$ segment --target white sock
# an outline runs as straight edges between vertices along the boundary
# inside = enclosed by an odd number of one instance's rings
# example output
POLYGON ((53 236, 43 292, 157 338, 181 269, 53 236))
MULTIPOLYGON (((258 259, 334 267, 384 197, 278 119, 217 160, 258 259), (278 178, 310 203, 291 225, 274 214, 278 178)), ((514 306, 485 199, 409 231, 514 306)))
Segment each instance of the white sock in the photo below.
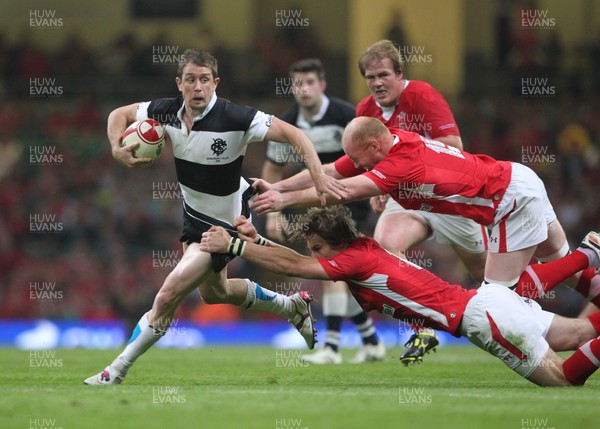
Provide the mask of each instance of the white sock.
POLYGON ((289 296, 283 295, 261 287, 260 285, 245 278, 245 280, 247 287, 247 294, 246 299, 240 306, 243 308, 249 308, 271 312, 287 319, 291 319, 296 313, 296 306, 289 296))
POLYGON ((322 296, 323 303, 322 307, 324 316, 339 316, 343 317, 347 315, 348 295, 345 291, 343 292, 336 292, 324 293, 323 298, 322 296))
POLYGON ((347 302, 347 306, 346 315, 350 318, 351 318, 363 312, 364 311, 363 309, 356 300, 356 299, 352 296, 348 298, 347 302))
POLYGON ((167 330, 165 329, 154 328, 149 325, 147 312, 141 318, 135 328, 124 351, 112 362, 111 366, 112 366, 125 374, 139 356, 146 352, 149 348, 165 334, 167 330))

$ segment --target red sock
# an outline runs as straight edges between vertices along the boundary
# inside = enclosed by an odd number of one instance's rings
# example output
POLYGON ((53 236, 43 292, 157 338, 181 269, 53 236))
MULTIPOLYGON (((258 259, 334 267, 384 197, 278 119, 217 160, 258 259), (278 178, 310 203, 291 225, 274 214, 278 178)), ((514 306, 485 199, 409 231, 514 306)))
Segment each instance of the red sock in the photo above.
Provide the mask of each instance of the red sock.
POLYGON ((555 288, 556 286, 576 273, 585 269, 589 266, 589 261, 588 257, 585 253, 575 250, 570 254, 557 260, 541 264, 537 264, 529 265, 523 273, 520 278, 515 289, 516 293, 522 296, 534 299, 544 295, 547 292, 555 288))
POLYGON ((596 313, 591 314, 588 318, 596 332, 596 334, 600 335, 600 312, 596 312, 596 313))
POLYGON ((574 385, 583 385, 589 376, 595 372, 600 365, 600 338, 595 338, 582 345, 575 353, 564 362, 563 367, 563 372, 567 380, 574 385))
POLYGON ((600 306, 600 278, 597 274, 594 268, 588 268, 583 271, 577 285, 575 289, 578 292, 591 302, 597 306, 600 306))

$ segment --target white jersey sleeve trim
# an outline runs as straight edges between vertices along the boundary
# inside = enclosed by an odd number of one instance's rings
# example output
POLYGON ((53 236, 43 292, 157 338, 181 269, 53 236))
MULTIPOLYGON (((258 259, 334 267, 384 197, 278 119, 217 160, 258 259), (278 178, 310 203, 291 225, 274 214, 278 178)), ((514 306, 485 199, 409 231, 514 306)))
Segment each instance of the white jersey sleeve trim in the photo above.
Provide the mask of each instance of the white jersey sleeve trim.
POLYGON ((272 123, 273 115, 267 114, 261 111, 257 111, 253 119, 247 132, 245 138, 246 143, 249 143, 263 141, 272 123))
POLYGON ((136 111, 136 120, 141 120, 148 119, 148 108, 150 104, 150 102, 140 102, 136 111))

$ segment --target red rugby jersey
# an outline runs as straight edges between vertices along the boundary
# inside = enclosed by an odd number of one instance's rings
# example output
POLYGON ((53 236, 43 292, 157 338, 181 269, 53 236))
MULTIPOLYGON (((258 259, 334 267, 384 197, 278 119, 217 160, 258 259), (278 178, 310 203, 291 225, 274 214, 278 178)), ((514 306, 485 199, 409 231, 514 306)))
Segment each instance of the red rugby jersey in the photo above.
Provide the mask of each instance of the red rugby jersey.
POLYGON ((377 118, 390 128, 396 128, 417 133, 433 139, 450 135, 461 136, 458 127, 448 104, 442 95, 429 84, 423 81, 407 80, 397 105, 389 120, 384 119, 382 110, 371 95, 364 98, 356 107, 356 116, 365 116, 377 118))
POLYGON ((413 133, 395 129, 389 129, 397 140, 388 155, 370 171, 358 170, 347 155, 340 158, 333 164, 341 176, 348 177, 363 174, 375 183, 384 194, 388 194, 404 208, 444 214, 459 215, 485 226, 493 225, 496 210, 510 182, 512 167, 509 161, 498 161, 486 155, 475 155, 413 133))
POLYGON ((462 316, 468 301, 476 294, 476 290, 468 290, 444 281, 432 273, 394 255, 385 250, 372 238, 362 237, 354 241, 348 248, 331 258, 318 258, 319 262, 332 280, 342 280, 347 282, 353 295, 365 311, 376 310, 407 322, 414 326, 422 326, 445 331, 460 337, 459 329, 462 316))

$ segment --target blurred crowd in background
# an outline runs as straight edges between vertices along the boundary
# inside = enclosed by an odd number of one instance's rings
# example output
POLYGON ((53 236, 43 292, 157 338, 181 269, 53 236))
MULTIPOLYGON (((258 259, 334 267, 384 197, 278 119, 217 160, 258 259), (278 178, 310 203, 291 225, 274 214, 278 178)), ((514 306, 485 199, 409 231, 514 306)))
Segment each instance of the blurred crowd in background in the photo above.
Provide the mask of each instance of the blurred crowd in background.
MULTIPOLYGON (((15 44, 0 35, 0 159, 0 318, 137 319, 149 306, 163 280, 182 253, 178 239, 181 226, 181 205, 170 151, 147 169, 129 170, 112 159, 105 131, 108 112, 122 104, 176 95, 174 63, 155 63, 152 47, 174 45, 163 33, 149 45, 140 44, 133 33, 119 35, 109 47, 85 46, 74 34, 56 51, 41 50, 25 33, 15 44), (42 288, 62 291, 61 299, 36 299, 30 291, 42 288), (31 95, 32 86, 43 87, 54 94, 31 95)), ((529 165, 543 178, 556 211, 573 247, 590 229, 600 228, 600 204, 595 192, 600 181, 598 144, 600 140, 600 77, 597 73, 600 56, 600 43, 580 46, 576 61, 566 61, 558 31, 550 32, 551 39, 541 40, 532 33, 516 37, 499 31, 497 57, 491 62, 466 55, 465 93, 450 101, 467 150, 529 165), (547 76, 554 93, 544 97, 523 97, 521 79, 530 75, 547 76)), ((220 61, 220 96, 279 115, 293 103, 293 97, 276 95, 274 78, 285 76, 290 63, 304 57, 321 57, 328 71, 329 95, 346 98, 347 73, 345 52, 326 52, 310 33, 289 31, 277 40, 257 39, 253 52, 235 52, 213 41, 208 47, 220 61)), ((473 287, 464 269, 449 249, 429 242, 408 255, 446 279, 473 287)), ((233 306, 202 306, 198 294, 191 294, 175 317, 201 321, 267 317, 255 312, 241 312, 233 306)), ((318 283, 275 276, 236 259, 229 267, 230 275, 248 277, 281 292, 299 287, 318 291, 318 283)), ((563 292, 547 305, 568 315, 576 314, 583 302, 573 293, 563 292)), ((248 152, 244 173, 248 176, 260 175, 265 146, 257 144, 248 152)), ((373 215, 371 225, 365 232, 370 233, 377 217, 373 215)), ((265 219, 255 218, 260 229, 265 219)))

